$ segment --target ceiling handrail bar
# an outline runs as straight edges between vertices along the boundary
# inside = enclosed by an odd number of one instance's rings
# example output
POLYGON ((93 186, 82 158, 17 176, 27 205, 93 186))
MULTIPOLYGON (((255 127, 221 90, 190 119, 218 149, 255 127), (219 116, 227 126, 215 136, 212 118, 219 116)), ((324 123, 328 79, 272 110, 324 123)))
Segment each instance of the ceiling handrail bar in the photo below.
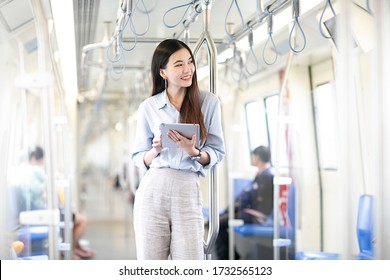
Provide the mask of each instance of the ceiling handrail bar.
MULTIPOLYGON (((274 16, 279 10, 281 10, 291 2, 291 0, 277 0, 262 9, 258 9, 256 13, 251 17, 247 20, 246 24, 245 24, 235 32, 234 32, 230 38, 234 38, 235 40, 239 40, 243 37, 252 29, 259 24, 263 23, 268 17, 271 12, 274 16)), ((229 46, 231 42, 227 42, 229 46)))

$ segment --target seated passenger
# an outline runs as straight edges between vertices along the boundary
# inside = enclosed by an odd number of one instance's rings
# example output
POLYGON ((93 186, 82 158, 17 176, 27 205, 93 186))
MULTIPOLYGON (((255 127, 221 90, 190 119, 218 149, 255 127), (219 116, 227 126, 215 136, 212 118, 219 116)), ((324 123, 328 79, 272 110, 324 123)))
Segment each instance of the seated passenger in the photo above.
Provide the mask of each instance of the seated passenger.
MULTIPOLYGON (((14 178, 13 183, 17 190, 17 216, 22 211, 38 210, 43 209, 47 209, 47 188, 46 183, 47 179, 44 168, 45 153, 43 148, 39 146, 34 147, 29 149, 28 158, 28 162, 21 165, 16 172, 18 174, 13 174, 14 178)), ((82 248, 79 243, 80 239, 86 228, 86 217, 79 213, 75 212, 73 214, 73 259, 89 258, 94 256, 94 252, 82 248)), ((63 194, 59 196, 59 203, 60 213, 63 208, 63 194)), ((62 221, 63 219, 63 215, 61 215, 62 221)))
MULTIPOLYGON (((242 192, 235 201, 235 218, 244 220, 244 223, 252 223, 263 224, 272 212, 273 208, 273 180, 274 176, 270 168, 270 149, 264 146, 259 146, 251 152, 251 164, 257 167, 258 171, 252 183, 252 187, 242 191, 242 192)), ((223 260, 229 259, 229 242, 228 223, 229 219, 228 214, 228 209, 220 215, 220 225, 219 234, 216 241, 216 251, 218 259, 223 260)), ((235 259, 239 258, 238 254, 235 252, 235 259)))
POLYGON ((12 178, 12 184, 15 188, 17 205, 17 215, 22 211, 39 210, 47 208, 47 203, 46 184, 47 178, 44 169, 44 150, 38 146, 28 150, 28 162, 22 162, 18 168, 13 171, 12 178))

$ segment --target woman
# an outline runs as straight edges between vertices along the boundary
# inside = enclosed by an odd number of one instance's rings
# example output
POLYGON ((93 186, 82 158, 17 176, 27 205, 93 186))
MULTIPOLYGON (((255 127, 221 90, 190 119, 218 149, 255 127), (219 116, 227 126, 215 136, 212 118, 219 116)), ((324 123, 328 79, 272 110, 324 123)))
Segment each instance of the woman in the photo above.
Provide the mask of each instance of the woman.
POLYGON ((152 81, 152 95, 141 103, 138 110, 137 133, 132 153, 132 159, 139 168, 147 170, 135 195, 134 214, 134 226, 138 259, 168 259, 169 255, 174 260, 204 259, 203 245, 204 225, 202 213, 202 196, 199 184, 199 175, 205 176, 206 171, 222 160, 225 152, 221 121, 220 106, 218 98, 214 94, 199 90, 196 75, 195 60, 189 47, 184 43, 175 39, 166 39, 158 45, 153 55, 151 67, 152 81), (177 144, 177 148, 162 148, 162 137, 159 129, 160 123, 195 123, 200 125, 200 144, 196 146, 196 135, 189 139, 183 136, 176 131, 168 130, 168 137, 177 144))

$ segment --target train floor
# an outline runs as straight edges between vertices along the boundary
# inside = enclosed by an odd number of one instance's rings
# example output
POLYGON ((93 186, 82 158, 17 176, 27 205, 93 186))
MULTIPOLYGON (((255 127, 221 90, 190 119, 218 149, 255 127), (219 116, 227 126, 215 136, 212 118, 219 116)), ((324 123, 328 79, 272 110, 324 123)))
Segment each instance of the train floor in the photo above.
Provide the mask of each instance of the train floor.
POLYGON ((86 190, 85 198, 79 211, 86 216, 88 221, 85 233, 82 237, 82 241, 92 250, 96 253, 92 259, 99 260, 135 260, 136 256, 134 234, 132 220, 132 205, 129 199, 129 190, 115 189, 107 184, 101 184, 97 183, 95 188, 90 188, 86 190))
MULTIPOLYGON (((82 237, 82 242, 87 242, 89 248, 95 252, 95 254, 92 260, 136 260, 136 254, 134 233, 132 220, 133 214, 133 208, 128 189, 116 189, 112 187, 110 183, 102 183, 102 181, 97 180, 91 185, 95 186, 85 190, 80 209, 81 213, 86 216, 88 221, 85 233, 82 237)), ((216 255, 214 250, 212 250, 212 259, 216 259, 216 255)), ((206 227, 205 238, 207 237, 207 229, 206 227)))

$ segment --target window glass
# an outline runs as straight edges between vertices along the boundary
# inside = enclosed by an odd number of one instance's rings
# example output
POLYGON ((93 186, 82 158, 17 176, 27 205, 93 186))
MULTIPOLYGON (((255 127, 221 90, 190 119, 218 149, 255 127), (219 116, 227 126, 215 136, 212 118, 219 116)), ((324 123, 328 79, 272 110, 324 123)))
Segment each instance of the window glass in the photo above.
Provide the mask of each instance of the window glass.
POLYGON ((335 98, 332 83, 327 83, 316 87, 313 93, 314 113, 315 125, 316 129, 319 153, 321 169, 337 169, 336 137, 336 118, 335 120, 336 113, 335 98))
POLYGON ((249 147, 250 151, 253 151, 257 147, 261 145, 268 145, 267 133, 266 135, 265 130, 264 114, 262 114, 261 106, 258 101, 250 101, 245 106, 245 112, 247 128, 248 135, 249 147))
POLYGON ((278 114, 279 98, 278 94, 277 94, 264 98, 266 113, 268 136, 270 145, 271 155, 271 161, 274 166, 276 163, 276 154, 279 160, 278 165, 280 167, 288 167, 288 158, 286 137, 286 132, 287 126, 282 123, 278 128, 278 114), (279 128, 279 133, 277 133, 279 128))

